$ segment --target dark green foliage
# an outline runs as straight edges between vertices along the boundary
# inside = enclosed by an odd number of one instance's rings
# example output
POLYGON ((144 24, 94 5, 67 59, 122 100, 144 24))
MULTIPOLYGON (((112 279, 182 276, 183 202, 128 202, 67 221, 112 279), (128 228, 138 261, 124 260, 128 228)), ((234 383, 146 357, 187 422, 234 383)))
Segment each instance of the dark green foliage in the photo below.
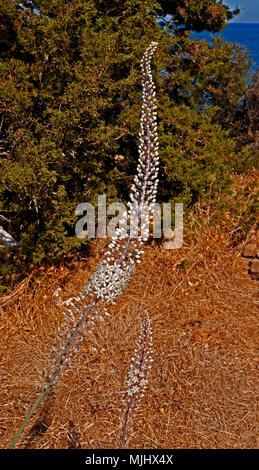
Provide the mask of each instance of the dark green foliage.
MULTIPOLYGON (((245 168, 249 168, 253 165, 258 167, 259 157, 259 69, 254 75, 248 86, 239 93, 241 95, 238 103, 227 107, 228 96, 226 100, 222 99, 222 107, 220 107, 216 117, 224 126, 232 129, 232 133, 235 137, 237 142, 237 149, 240 150, 245 148, 247 152, 246 164, 245 168), (223 113, 225 107, 225 113, 223 113)), ((239 170, 241 170, 245 167, 239 165, 239 170)))
POLYGON ((214 32, 223 29, 227 22, 229 20, 238 14, 241 11, 237 8, 233 11, 225 5, 221 1, 215 0, 160 0, 159 2, 165 15, 169 14, 173 16, 175 22, 179 25, 183 25, 185 29, 200 31, 204 29, 214 32))
MULTIPOLYGON (((254 76, 252 82, 246 91, 244 100, 243 101, 241 109, 239 109, 238 117, 239 127, 236 127, 236 135, 239 140, 240 146, 246 145, 251 151, 255 155, 254 161, 258 168, 259 156, 259 69, 254 76)), ((232 126, 234 124, 232 119, 232 126)))
POLYGON ((20 242, 19 249, 11 253, 1 250, 2 270, 10 273, 10 262, 16 270, 31 263, 55 262, 68 253, 74 253, 87 244, 87 240, 79 240, 74 233, 76 205, 82 202, 97 203, 97 195, 105 193, 109 202, 127 197, 138 157, 136 137, 138 133, 141 104, 140 60, 147 45, 155 39, 160 43, 154 67, 158 91, 161 152, 160 198, 167 201, 176 198, 190 205, 199 198, 225 190, 229 187, 231 173, 237 164, 242 167, 242 161, 235 153, 235 142, 230 138, 229 131, 214 123, 230 101, 235 107, 247 86, 246 75, 249 65, 244 53, 237 47, 218 41, 211 47, 204 42, 191 41, 189 28, 215 30, 223 28, 231 15, 228 8, 214 0, 180 0, 174 1, 135 0, 113 1, 73 0, 69 2, 62 0, 0 0, 0 48, 1 52, 0 73, 1 132, 0 145, 1 169, 0 192, 0 213, 11 221, 3 226, 20 242), (180 29, 162 31, 157 22, 158 18, 171 12, 180 29))
POLYGON ((185 105, 169 107, 164 115, 164 120, 165 124, 161 123, 161 157, 165 165, 165 170, 161 178, 162 182, 160 191, 166 190, 162 196, 168 198, 169 194, 173 200, 183 201, 185 208, 196 202, 199 198, 214 197, 219 193, 228 189, 231 181, 231 169, 233 166, 235 155, 235 143, 229 136, 229 131, 225 131, 218 125, 212 124, 211 120, 208 115, 204 115, 195 111, 185 105))

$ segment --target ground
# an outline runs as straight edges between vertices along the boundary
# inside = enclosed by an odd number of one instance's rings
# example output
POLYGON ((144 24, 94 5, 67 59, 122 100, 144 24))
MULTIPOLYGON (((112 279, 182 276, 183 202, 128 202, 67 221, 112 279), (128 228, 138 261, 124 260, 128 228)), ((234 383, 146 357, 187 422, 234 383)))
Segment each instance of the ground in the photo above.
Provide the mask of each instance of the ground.
MULTIPOLYGON (((21 448, 115 448, 118 440, 118 424, 125 410, 121 402, 124 382, 137 339, 141 312, 145 309, 149 312, 153 331, 154 359, 146 393, 129 426, 127 447, 152 449, 191 448, 258 448, 256 411, 258 387, 258 299, 255 294, 259 283, 248 275, 248 261, 241 256, 242 246, 234 247, 230 236, 219 228, 207 228, 199 232, 195 240, 187 239, 180 250, 164 250, 163 244, 149 243, 129 285, 117 303, 109 309, 110 317, 97 324, 93 335, 85 337, 78 351, 64 369, 54 388, 38 407, 17 444, 21 448)), ((58 284, 62 289, 62 297, 66 299, 80 291, 105 251, 105 240, 93 244, 91 257, 68 267, 43 269, 36 285, 28 276, 15 290, 1 299, 0 350, 2 391, 0 399, 1 415, 0 422, 1 434, 0 447, 6 448, 41 390, 40 376, 48 362, 48 354, 57 332, 62 316, 53 296, 58 284)))

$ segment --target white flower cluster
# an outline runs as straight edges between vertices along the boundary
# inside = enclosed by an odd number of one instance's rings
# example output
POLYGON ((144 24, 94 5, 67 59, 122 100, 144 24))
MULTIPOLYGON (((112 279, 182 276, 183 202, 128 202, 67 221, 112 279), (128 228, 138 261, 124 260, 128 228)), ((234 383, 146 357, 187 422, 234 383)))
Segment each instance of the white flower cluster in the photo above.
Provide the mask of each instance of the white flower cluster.
POLYGON ((134 353, 132 358, 130 367, 125 384, 126 392, 129 397, 143 397, 148 381, 149 371, 151 367, 151 363, 153 362, 152 355, 153 352, 152 347, 152 328, 151 330, 149 315, 147 311, 144 311, 142 315, 142 319, 139 336, 134 353))
POLYGON ((148 212, 153 213, 156 199, 158 180, 159 153, 158 152, 159 147, 157 131, 157 116, 156 93, 151 70, 151 61, 153 54, 157 47, 157 42, 152 42, 146 51, 141 62, 143 98, 142 113, 140 125, 139 140, 139 157, 137 171, 131 191, 129 207, 134 216, 137 216, 136 207, 138 204, 138 212, 142 215, 144 227, 146 224, 146 235, 144 232, 144 239, 148 232, 149 217, 148 212))
POLYGON ((121 294, 124 288, 131 276, 135 264, 127 264, 122 263, 121 266, 115 263, 111 264, 104 260, 100 264, 89 284, 86 286, 85 291, 88 295, 89 294, 93 293, 100 298, 106 301, 115 304, 114 299, 121 294))
POLYGON ((128 203, 129 213, 123 215, 121 227, 116 230, 116 235, 113 239, 106 253, 105 258, 100 264, 98 268, 84 292, 88 294, 93 294, 108 302, 114 303, 114 299, 121 294, 129 280, 136 264, 140 263, 140 257, 143 252, 142 249, 143 241, 148 240, 149 226, 149 214, 153 212, 156 198, 158 179, 157 180, 159 162, 158 151, 157 118, 155 88, 151 71, 151 60, 154 52, 157 46, 157 42, 152 42, 145 52, 141 62, 142 78, 143 100, 142 112, 139 137, 139 155, 137 171, 131 190, 130 199, 132 201, 128 203), (128 216, 130 220, 131 233, 127 233, 127 222, 128 216), (138 233, 138 227, 139 217, 141 221, 141 234, 138 233))
POLYGON ((136 399, 144 397, 144 392, 147 386, 150 368, 153 361, 152 356, 152 330, 150 325, 149 314, 146 310, 142 314, 140 331, 139 336, 129 370, 125 384, 126 397, 123 400, 125 406, 126 404, 124 415, 120 415, 120 425, 119 423, 120 433, 118 443, 118 448, 123 448, 128 440, 127 435, 127 429, 140 403, 141 402, 136 399))
MULTIPOLYGON (((151 59, 157 46, 157 42, 152 42, 145 52, 141 63, 142 77, 143 101, 139 138, 139 155, 137 171, 131 191, 128 215, 125 210, 122 222, 117 229, 105 255, 88 284, 78 296, 62 301, 59 296, 59 287, 54 295, 58 298, 58 305, 62 305, 64 321, 59 329, 55 344, 51 351, 51 355, 57 358, 60 351, 66 351, 66 357, 69 359, 70 341, 76 342, 71 331, 79 331, 78 323, 83 334, 92 331, 97 320, 103 320, 103 315, 108 315, 104 303, 115 303, 115 299, 122 293, 131 277, 135 267, 140 262, 140 258, 143 253, 142 246, 148 235, 149 221, 149 215, 152 211, 156 196, 158 180, 157 180, 159 160, 158 155, 157 118, 155 92, 155 86, 153 82, 151 70, 151 59), (135 223, 137 232, 128 234, 127 229, 128 218, 135 223), (138 225, 139 217, 141 217, 141 235, 138 234, 138 225), (81 326, 81 319, 84 319, 85 327, 81 326)), ((141 387, 144 388, 146 376, 141 379, 141 387)), ((131 372, 133 381, 135 376, 135 370, 133 366, 131 372)), ((135 393, 134 387, 131 394, 135 393)))
POLYGON ((114 299, 120 295, 121 295, 125 287, 130 279, 136 264, 140 262, 140 257, 144 252, 140 248, 144 243, 140 240, 131 240, 128 236, 126 240, 121 240, 119 233, 117 238, 116 236, 109 245, 108 250, 105 255, 104 259, 100 264, 84 290, 84 293, 88 295, 95 295, 103 300, 107 302, 114 303, 114 299))
MULTIPOLYGON (((43 390, 24 420, 11 444, 12 449, 33 412, 47 392, 54 383, 64 364, 68 362, 77 349, 85 334, 93 331, 96 320, 103 320, 101 313, 108 315, 106 308, 100 300, 113 303, 115 298, 120 295, 130 278, 136 264, 140 262, 140 257, 143 252, 141 248, 148 235, 149 213, 152 213, 156 197, 158 180, 157 180, 159 160, 158 155, 157 118, 155 92, 151 71, 151 62, 152 56, 157 46, 157 42, 152 42, 144 54, 141 64, 142 73, 143 102, 139 138, 139 157, 137 171, 131 193, 129 207, 129 215, 131 219, 141 216, 144 229, 140 236, 128 235, 125 228, 118 228, 115 235, 104 258, 87 286, 78 296, 62 301, 59 296, 60 287, 54 294, 59 304, 63 307, 64 322, 59 329, 56 341, 50 353, 49 367, 43 371, 41 378, 45 383, 43 390)), ((136 398, 145 390, 152 360, 152 333, 148 313, 144 312, 142 316, 142 320, 139 338, 130 369, 126 386, 128 402, 125 416, 122 426, 120 442, 122 447, 125 442, 126 430, 129 416, 136 398)), ((124 218, 125 224, 128 217, 125 213, 124 218)), ((0 226, 0 238, 3 230, 0 226)))

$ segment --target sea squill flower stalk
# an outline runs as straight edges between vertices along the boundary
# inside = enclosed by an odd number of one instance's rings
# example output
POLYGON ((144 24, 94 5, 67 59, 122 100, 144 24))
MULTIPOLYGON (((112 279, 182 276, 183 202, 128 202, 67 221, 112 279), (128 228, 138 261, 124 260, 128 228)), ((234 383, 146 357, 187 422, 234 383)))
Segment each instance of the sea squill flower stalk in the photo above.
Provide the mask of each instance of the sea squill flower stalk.
POLYGON ((148 239, 149 223, 149 217, 153 213, 157 190, 158 180, 158 169, 159 163, 158 150, 156 93, 151 71, 151 62, 153 54, 157 46, 157 42, 152 42, 145 52, 141 62, 142 80, 142 95, 143 101, 139 137, 139 155, 136 175, 131 188, 130 201, 128 205, 128 211, 123 216, 122 222, 115 232, 104 258, 100 263, 90 281, 80 294, 64 302, 59 297, 59 288, 55 294, 59 303, 62 307, 64 320, 59 329, 56 341, 51 350, 48 367, 43 371, 41 379, 45 382, 41 395, 34 404, 23 422, 11 444, 11 448, 13 448, 34 410, 50 388, 64 365, 77 350, 85 335, 93 331, 96 321, 103 320, 108 313, 106 306, 109 303, 115 303, 115 299, 120 296, 130 279, 136 265, 140 262, 140 258, 143 253, 143 243, 148 239), (134 224, 135 228, 128 233, 127 220, 134 224), (141 218, 141 234, 138 233, 138 222, 141 218))
POLYGON ((137 408, 140 403, 140 400, 144 395, 145 390, 147 386, 150 369, 153 361, 152 356, 153 351, 152 348, 152 330, 150 324, 149 315, 147 311, 144 311, 142 315, 140 331, 139 336, 129 370, 125 384, 125 393, 126 397, 124 402, 125 406, 125 413, 121 420, 119 443, 118 448, 122 448, 125 446, 127 439, 127 435, 126 435, 128 424, 132 414, 137 408))

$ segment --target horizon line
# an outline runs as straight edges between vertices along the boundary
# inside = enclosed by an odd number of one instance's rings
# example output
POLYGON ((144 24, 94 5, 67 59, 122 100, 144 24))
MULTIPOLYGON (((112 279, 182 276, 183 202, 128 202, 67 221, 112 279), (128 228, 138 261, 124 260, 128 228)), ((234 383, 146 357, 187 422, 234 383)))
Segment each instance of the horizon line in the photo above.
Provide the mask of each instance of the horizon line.
POLYGON ((229 23, 234 24, 259 24, 259 20, 257 21, 249 21, 251 22, 245 21, 238 21, 230 20, 228 24, 231 24, 229 23))

